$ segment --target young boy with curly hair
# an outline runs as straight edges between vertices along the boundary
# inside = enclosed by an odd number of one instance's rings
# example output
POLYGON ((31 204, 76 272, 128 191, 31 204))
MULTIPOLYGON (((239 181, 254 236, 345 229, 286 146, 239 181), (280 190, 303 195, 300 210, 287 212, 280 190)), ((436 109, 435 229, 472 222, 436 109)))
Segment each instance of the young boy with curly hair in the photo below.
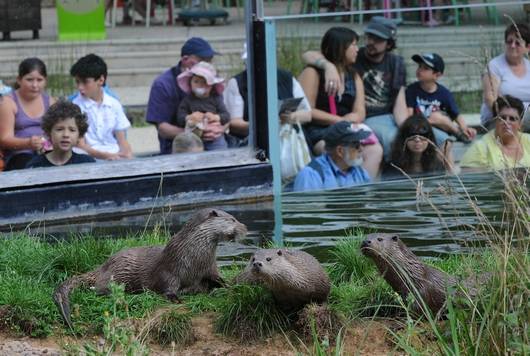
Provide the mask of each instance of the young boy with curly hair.
POLYGON ((80 154, 73 152, 73 148, 85 134, 88 128, 86 117, 77 105, 66 101, 58 101, 50 107, 43 117, 41 124, 43 131, 52 144, 52 150, 44 154, 36 156, 27 163, 26 168, 49 167, 83 163, 95 162, 94 158, 84 154, 80 154))

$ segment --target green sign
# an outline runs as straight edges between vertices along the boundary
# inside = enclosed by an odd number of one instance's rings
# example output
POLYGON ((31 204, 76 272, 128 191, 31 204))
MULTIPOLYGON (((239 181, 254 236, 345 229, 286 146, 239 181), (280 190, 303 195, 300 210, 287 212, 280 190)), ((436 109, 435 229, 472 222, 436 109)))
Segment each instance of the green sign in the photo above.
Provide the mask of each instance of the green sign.
POLYGON ((76 41, 101 40, 106 38, 105 25, 105 8, 104 0, 57 0, 56 5, 58 17, 58 37, 60 41, 76 41))

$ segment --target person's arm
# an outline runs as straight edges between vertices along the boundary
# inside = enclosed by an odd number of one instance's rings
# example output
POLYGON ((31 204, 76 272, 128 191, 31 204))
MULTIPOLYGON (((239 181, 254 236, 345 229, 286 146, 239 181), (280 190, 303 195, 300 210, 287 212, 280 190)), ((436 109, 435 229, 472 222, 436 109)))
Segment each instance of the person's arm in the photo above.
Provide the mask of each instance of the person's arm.
POLYGON ((342 95, 344 92, 344 84, 342 79, 335 65, 327 60, 320 52, 316 51, 306 51, 302 56, 303 61, 307 64, 312 65, 325 71, 325 89, 328 95, 342 95))
POLYGON ((303 89, 299 82, 293 77, 292 81, 293 85, 293 89, 292 94, 294 98, 303 98, 299 106, 299 110, 286 114, 280 115, 280 119, 281 123, 288 123, 292 124, 297 122, 303 124, 311 121, 311 107, 303 89))
POLYGON ((366 115, 365 102, 364 85, 362 80, 358 74, 355 74, 355 89, 356 87, 355 99, 352 110, 350 114, 344 116, 343 119, 355 123, 363 123, 366 115))
POLYGON ((249 130, 249 123, 243 120, 243 118, 234 118, 232 117, 229 123, 230 129, 230 133, 238 137, 242 138, 248 136, 249 130))
POLYGON ((205 115, 207 117, 208 123, 203 131, 202 139, 205 141, 213 141, 219 137, 224 134, 224 133, 228 127, 229 123, 225 125, 221 125, 221 120, 219 115, 207 112, 205 115))
POLYGON ((405 87, 401 87, 395 101, 393 109, 393 113, 395 121, 397 126, 400 127, 408 117, 409 115, 409 111, 406 104, 405 95, 405 87))
POLYGON ((157 128, 159 136, 166 139, 173 139, 177 134, 182 133, 184 129, 170 123, 170 122, 178 107, 178 102, 175 102, 175 100, 159 81, 156 79, 151 88, 147 107, 146 120, 148 123, 155 124, 157 128))
POLYGON ((124 130, 114 131, 114 135, 118 143, 118 145, 120 149, 118 153, 118 155, 122 158, 129 159, 133 158, 133 155, 131 147, 126 138, 126 131, 124 130))
POLYGON ((217 96, 215 101, 217 113, 219 115, 221 124, 226 125, 230 120, 230 114, 224 104, 223 99, 221 96, 217 96))
POLYGON ((230 115, 229 128, 230 126, 230 134, 242 138, 248 136, 249 123, 243 120, 244 114, 244 101, 241 95, 235 78, 231 78, 228 82, 225 90, 223 94, 224 103, 230 115))
POLYGON ((456 118, 455 120, 458 125, 460 128, 468 138, 473 139, 474 139, 476 135, 476 131, 474 128, 467 126, 467 125, 463 116, 464 115, 459 114, 456 118))
POLYGON ((15 136, 15 114, 16 106, 13 100, 9 96, 0 101, 0 149, 12 150, 31 149, 31 150, 38 151, 42 149, 43 141, 43 136, 36 135, 26 138, 19 138, 15 136))
POLYGON ((333 115, 322 110, 316 109, 316 101, 318 93, 319 85, 319 74, 314 68, 308 67, 303 70, 298 79, 302 87, 312 109, 311 113, 312 119, 315 123, 328 126, 340 121, 342 121, 341 116, 333 115))
POLYGON ((493 107, 494 103, 498 96, 498 92, 500 84, 500 82, 496 67, 490 62, 485 73, 482 78, 483 94, 484 100, 486 104, 490 109, 493 107))
POLYGON ((112 153, 101 151, 94 149, 86 142, 85 138, 80 138, 77 147, 78 147, 83 150, 89 155, 97 159, 104 160, 118 160, 122 157, 117 153, 112 153))

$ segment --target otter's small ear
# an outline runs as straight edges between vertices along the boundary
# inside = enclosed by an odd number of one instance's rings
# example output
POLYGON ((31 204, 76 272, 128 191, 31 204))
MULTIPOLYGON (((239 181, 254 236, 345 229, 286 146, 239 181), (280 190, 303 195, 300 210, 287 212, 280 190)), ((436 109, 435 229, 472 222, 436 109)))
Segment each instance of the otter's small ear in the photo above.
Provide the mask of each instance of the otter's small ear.
POLYGON ((394 241, 398 241, 399 240, 399 236, 397 235, 393 235, 391 239, 394 241))
POLYGON ((282 254, 282 250, 278 250, 277 252, 278 256, 282 256, 283 252, 282 254))
POLYGON ((209 214, 209 217, 217 217, 219 216, 217 211, 215 210, 211 210, 209 214))

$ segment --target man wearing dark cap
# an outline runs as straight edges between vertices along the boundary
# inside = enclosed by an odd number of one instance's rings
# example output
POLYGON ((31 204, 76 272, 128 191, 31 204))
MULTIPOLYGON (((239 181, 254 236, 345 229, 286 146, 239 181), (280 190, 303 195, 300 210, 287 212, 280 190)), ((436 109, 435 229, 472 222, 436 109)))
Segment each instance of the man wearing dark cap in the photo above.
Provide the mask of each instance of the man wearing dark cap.
MULTIPOLYGON (((180 102, 187 94, 183 92, 177 84, 176 79, 181 72, 191 67, 201 61, 205 61, 209 62, 218 52, 214 51, 210 44, 202 38, 194 37, 186 41, 181 49, 181 57, 179 63, 175 66, 167 70, 154 80, 151 89, 147 107, 146 118, 146 122, 156 125, 160 144, 160 154, 167 154, 171 153, 173 137, 185 130, 176 125, 176 118, 177 112, 180 102)), ((212 141, 224 133, 225 128, 219 123, 218 125, 212 124, 208 125, 208 129, 203 132, 203 139, 212 141)))
POLYGON ((295 179, 293 189, 295 191, 304 191, 328 189, 348 187, 371 182, 368 172, 362 166, 363 161, 361 156, 362 148, 360 141, 368 137, 370 132, 363 130, 356 125, 346 121, 342 121, 328 127, 324 137, 326 152, 312 161, 298 173, 295 179))
MULTIPOLYGON (((373 129, 383 147, 385 161, 390 158, 391 145, 397 133, 398 126, 402 124, 407 117, 407 111, 404 92, 406 81, 406 73, 403 57, 390 53, 396 48, 397 26, 392 20, 381 17, 373 17, 364 30, 365 36, 364 40, 365 46, 360 48, 354 68, 362 76, 365 92, 366 118, 365 123, 373 129)), ((342 93, 343 89, 343 83, 334 65, 328 61, 319 52, 306 52, 303 57, 306 62, 324 69, 326 78, 326 89, 329 94, 342 93)))
POLYGON ((450 152, 452 145, 452 138, 447 134, 452 134, 460 141, 469 144, 476 134, 476 130, 467 126, 464 118, 459 112, 455 99, 449 89, 438 83, 439 78, 442 76, 445 68, 444 62, 441 56, 435 53, 414 54, 411 59, 419 65, 416 74, 418 81, 409 85, 406 90, 406 102, 410 116, 414 113, 423 115, 433 127, 437 145, 443 149, 443 152, 450 152))

